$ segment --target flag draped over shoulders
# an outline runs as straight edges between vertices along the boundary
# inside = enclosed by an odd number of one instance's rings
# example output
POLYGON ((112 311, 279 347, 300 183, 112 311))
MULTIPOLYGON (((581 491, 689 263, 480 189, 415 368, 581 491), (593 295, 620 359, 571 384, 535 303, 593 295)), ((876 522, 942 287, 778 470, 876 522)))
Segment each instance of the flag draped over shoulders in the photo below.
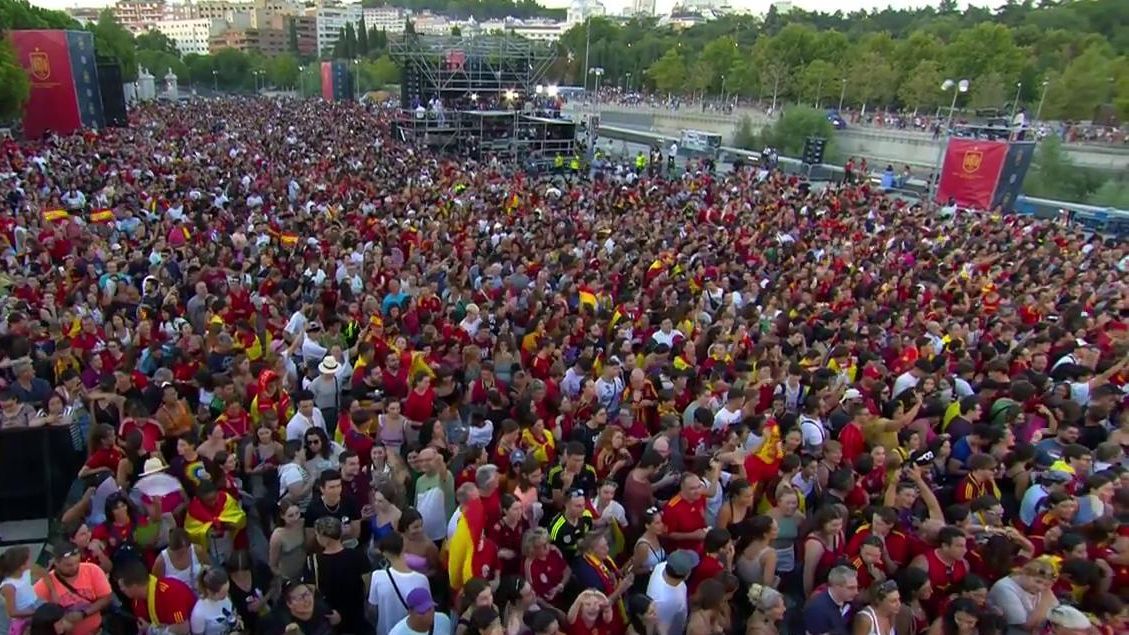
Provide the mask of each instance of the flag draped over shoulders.
POLYGON ((219 491, 212 505, 207 505, 198 496, 189 503, 184 528, 193 543, 206 547, 208 534, 212 530, 216 523, 223 523, 223 530, 240 531, 246 526, 246 515, 236 499, 223 491, 219 491))
POLYGON ((454 534, 449 543, 448 569, 452 591, 461 590, 465 583, 474 576, 474 555, 482 541, 485 528, 485 510, 481 499, 475 499, 464 504, 454 534))

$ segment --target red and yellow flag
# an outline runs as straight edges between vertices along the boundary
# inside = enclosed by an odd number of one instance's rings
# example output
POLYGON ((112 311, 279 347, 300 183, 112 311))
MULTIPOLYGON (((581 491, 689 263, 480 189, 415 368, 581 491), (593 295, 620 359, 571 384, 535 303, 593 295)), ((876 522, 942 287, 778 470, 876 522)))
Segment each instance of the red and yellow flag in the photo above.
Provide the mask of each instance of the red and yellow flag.
POLYGON ((44 220, 48 222, 60 222, 69 219, 70 215, 66 210, 57 209, 59 210, 50 210, 43 213, 44 220))
POLYGON ((116 219, 111 209, 99 209, 94 211, 90 214, 89 221, 93 224, 103 224, 112 222, 116 219))
POLYGON ((591 311, 595 312, 597 308, 598 303, 596 295, 590 290, 586 288, 581 288, 579 291, 579 304, 581 307, 585 306, 589 306, 591 311))
POLYGON ((199 497, 195 497, 189 504, 184 524, 184 528, 192 542, 206 547, 209 534, 217 522, 225 525, 222 531, 240 531, 244 529, 247 521, 246 514, 235 499, 224 491, 219 491, 214 502, 211 506, 206 505, 199 497))
POLYGON ((285 232, 280 235, 280 241, 283 247, 292 247, 296 246, 298 242, 298 235, 293 233, 285 232))
POLYGON ((480 547, 485 529, 485 510, 481 499, 474 499, 464 504, 454 534, 449 542, 448 553, 448 571, 452 590, 458 592, 474 575, 473 561, 475 553, 480 547))

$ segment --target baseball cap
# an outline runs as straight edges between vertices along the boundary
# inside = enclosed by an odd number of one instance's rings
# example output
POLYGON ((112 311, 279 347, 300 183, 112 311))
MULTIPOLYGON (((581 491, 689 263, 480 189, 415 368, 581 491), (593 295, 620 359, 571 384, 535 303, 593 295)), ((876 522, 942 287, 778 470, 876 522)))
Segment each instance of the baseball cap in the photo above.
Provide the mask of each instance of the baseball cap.
POLYGON ((1056 625, 1071 629, 1090 629, 1092 625, 1089 619, 1086 615, 1074 607, 1067 605, 1060 605, 1050 610, 1048 617, 1048 621, 1056 625))
POLYGON ((851 400, 857 400, 862 399, 862 395, 860 391, 854 388, 846 389, 841 398, 841 403, 851 400))
POLYGON ((418 587, 408 592, 405 603, 410 612, 420 614, 433 610, 436 606, 428 587, 418 587))
POLYGON ((695 552, 687 550, 678 550, 669 556, 666 565, 667 570, 673 576, 680 578, 685 578, 689 576, 694 567, 698 565, 700 561, 699 556, 695 552))

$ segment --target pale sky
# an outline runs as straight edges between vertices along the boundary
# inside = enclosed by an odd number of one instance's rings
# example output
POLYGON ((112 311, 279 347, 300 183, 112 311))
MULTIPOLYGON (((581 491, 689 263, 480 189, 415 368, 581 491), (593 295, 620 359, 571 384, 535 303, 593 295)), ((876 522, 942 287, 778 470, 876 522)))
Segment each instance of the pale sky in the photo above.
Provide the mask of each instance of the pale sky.
MULTIPOLYGON (((859 9, 872 9, 890 6, 897 8, 904 8, 938 4, 940 0, 791 0, 794 6, 811 11, 830 11, 841 10, 847 12, 859 9)), ((52 9, 65 9, 78 6, 87 7, 99 7, 112 5, 114 0, 31 0, 31 4, 52 9)), ((727 0, 734 6, 746 9, 755 14, 765 14, 774 0, 727 0)), ((630 4, 630 0, 601 0, 607 9, 609 14, 618 15, 630 4)), ((995 6, 1001 4, 1001 0, 958 0, 958 5, 962 7, 970 4, 980 6, 995 6)), ((670 7, 684 0, 657 0, 657 12, 662 13, 669 13, 670 7)), ((571 0, 539 0, 544 6, 568 6, 571 0)))

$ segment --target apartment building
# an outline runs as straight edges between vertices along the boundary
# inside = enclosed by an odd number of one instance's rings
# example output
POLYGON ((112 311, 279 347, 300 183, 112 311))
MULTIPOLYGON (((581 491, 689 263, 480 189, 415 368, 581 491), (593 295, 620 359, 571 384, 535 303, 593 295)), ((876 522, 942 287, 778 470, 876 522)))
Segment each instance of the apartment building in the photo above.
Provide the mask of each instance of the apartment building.
POLYGON ((397 7, 384 6, 372 8, 364 8, 362 14, 366 28, 371 31, 378 31, 382 30, 390 34, 403 32, 408 15, 406 11, 397 7))
POLYGON ((164 0, 120 0, 113 6, 113 12, 117 20, 126 28, 135 32, 142 32, 147 30, 156 23, 165 19, 166 7, 164 0))
POLYGON ((511 18, 507 18, 503 20, 493 20, 476 23, 472 21, 460 26, 466 34, 488 34, 500 32, 505 32, 524 37, 534 41, 549 42, 557 42, 567 29, 566 23, 546 20, 523 20, 511 18))
POLYGON ((326 6, 317 8, 315 12, 317 35, 317 50, 323 54, 331 51, 339 39, 341 31, 347 24, 353 24, 355 29, 357 24, 363 20, 362 6, 358 5, 334 6, 326 6))
POLYGON ((224 20, 203 18, 194 19, 166 20, 158 22, 154 28, 168 37, 176 46, 181 55, 194 54, 207 54, 210 49, 211 36, 220 34, 227 28, 227 24, 224 20))
POLYGON ((288 35, 286 31, 275 29, 261 29, 246 28, 242 29, 229 29, 210 38, 209 49, 213 54, 225 48, 232 48, 246 53, 257 52, 267 56, 279 55, 288 51, 288 35))

